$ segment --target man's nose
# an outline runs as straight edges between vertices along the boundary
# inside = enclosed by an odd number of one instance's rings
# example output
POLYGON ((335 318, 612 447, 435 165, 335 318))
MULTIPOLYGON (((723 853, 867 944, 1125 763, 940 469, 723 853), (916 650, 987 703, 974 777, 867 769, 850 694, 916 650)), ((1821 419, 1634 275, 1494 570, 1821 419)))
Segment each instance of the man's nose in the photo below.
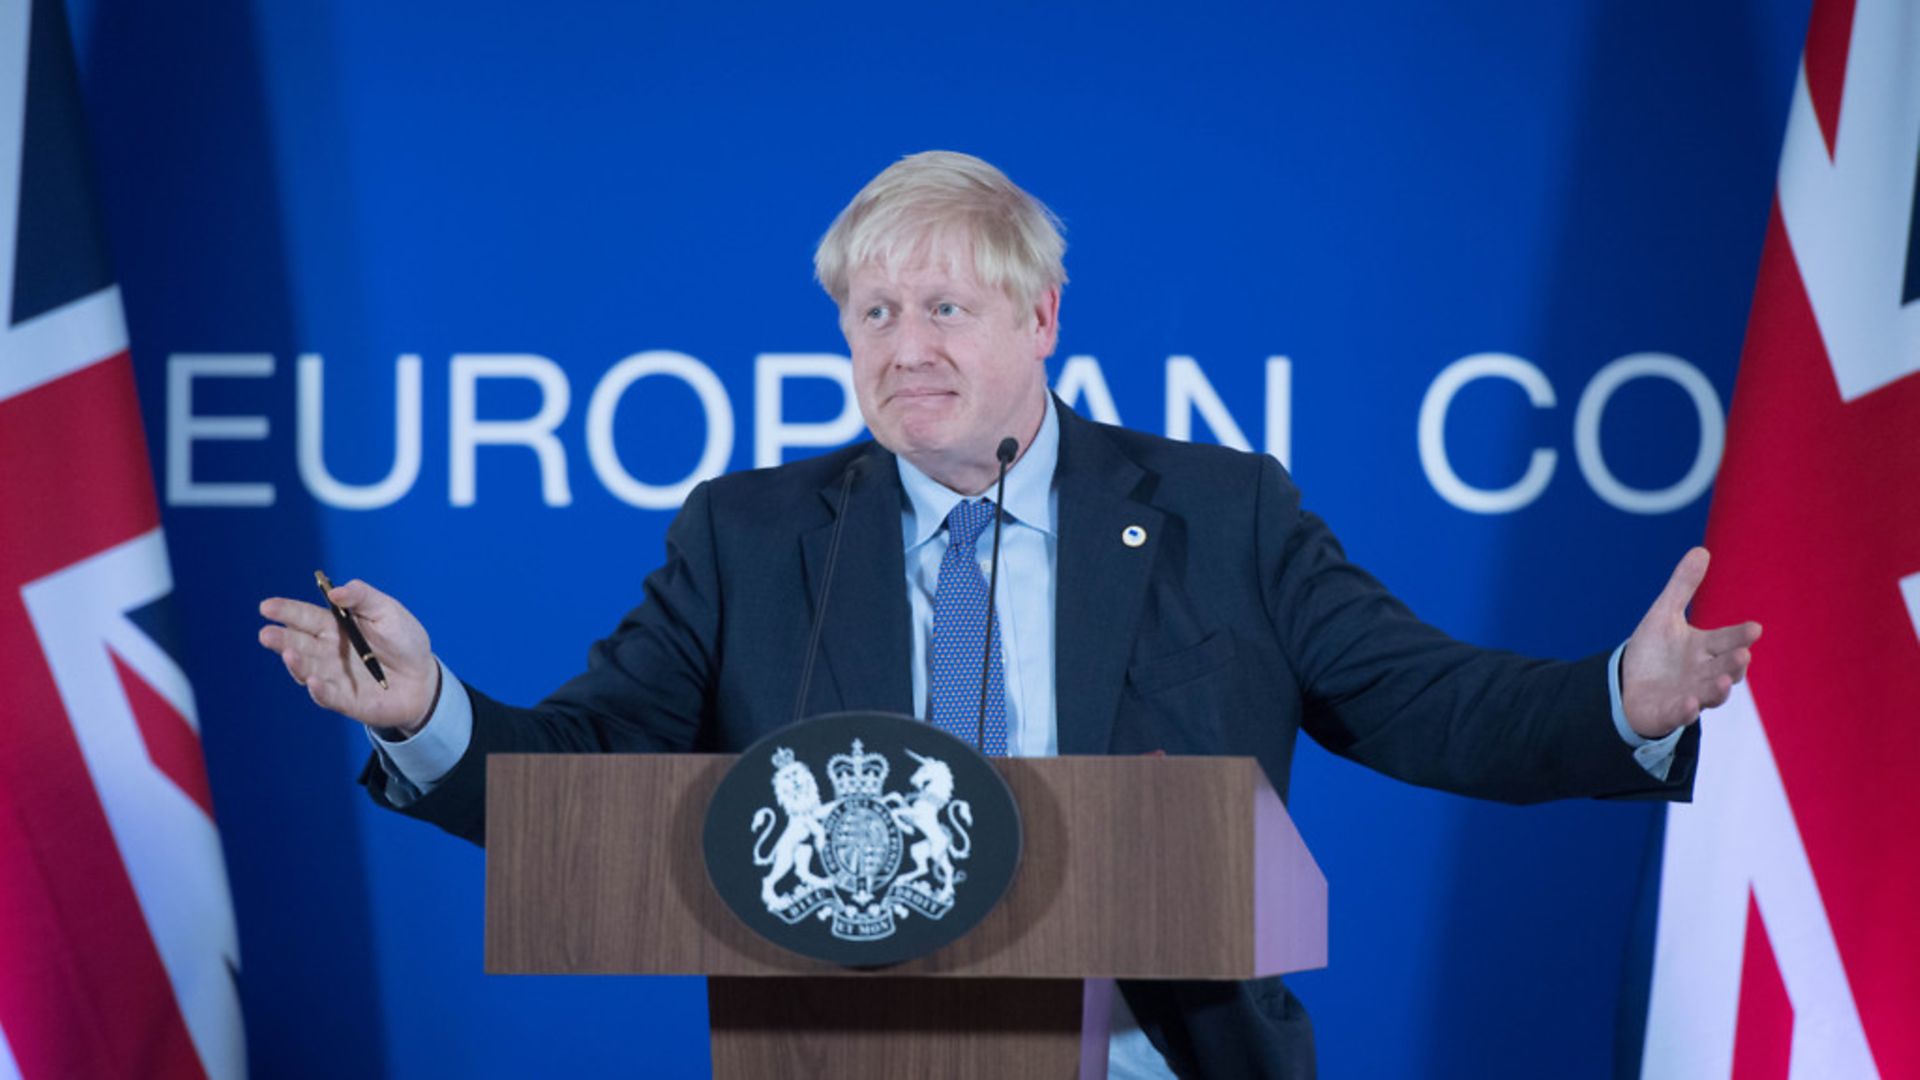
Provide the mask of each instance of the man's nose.
POLYGON ((895 366, 906 368, 921 367, 931 362, 939 353, 938 332, 925 318, 909 317, 900 323, 896 337, 895 366))

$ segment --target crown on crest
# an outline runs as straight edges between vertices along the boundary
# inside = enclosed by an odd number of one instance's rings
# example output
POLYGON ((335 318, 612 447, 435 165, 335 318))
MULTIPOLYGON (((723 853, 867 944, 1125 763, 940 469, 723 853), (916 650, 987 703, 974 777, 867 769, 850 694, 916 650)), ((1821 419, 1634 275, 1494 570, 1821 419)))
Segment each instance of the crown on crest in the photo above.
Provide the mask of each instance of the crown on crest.
POLYGON ((772 756, 772 763, 777 770, 782 769, 796 761, 794 753, 790 748, 779 747, 772 756))
POLYGON ((852 742, 852 754, 836 754, 829 759, 827 770, 837 797, 880 796, 891 767, 883 755, 865 753, 862 742, 857 739, 852 742))

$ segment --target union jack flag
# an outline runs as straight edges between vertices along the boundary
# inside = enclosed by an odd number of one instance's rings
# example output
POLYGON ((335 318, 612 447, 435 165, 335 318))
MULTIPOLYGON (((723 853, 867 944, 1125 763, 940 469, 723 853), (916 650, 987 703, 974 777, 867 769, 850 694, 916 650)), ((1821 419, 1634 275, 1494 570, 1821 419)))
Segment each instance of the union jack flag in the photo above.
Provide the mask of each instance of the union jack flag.
POLYGON ((1920 803, 1906 786, 1920 771, 1920 175, 1920 7, 1909 0, 1816 0, 1803 53, 1708 533, 1715 566, 1695 605, 1703 624, 1753 616, 1767 627, 1746 683, 1706 721, 1693 804, 1669 811, 1643 1062, 1644 1077, 1920 1077, 1920 803))
POLYGON ((113 285, 88 177, 75 64, 60 0, 0 0, 0 734, 0 1078, 240 1077, 246 1070, 237 986, 237 934, 202 754, 193 692, 179 660, 169 612, 172 581, 147 458, 118 289, 113 285))

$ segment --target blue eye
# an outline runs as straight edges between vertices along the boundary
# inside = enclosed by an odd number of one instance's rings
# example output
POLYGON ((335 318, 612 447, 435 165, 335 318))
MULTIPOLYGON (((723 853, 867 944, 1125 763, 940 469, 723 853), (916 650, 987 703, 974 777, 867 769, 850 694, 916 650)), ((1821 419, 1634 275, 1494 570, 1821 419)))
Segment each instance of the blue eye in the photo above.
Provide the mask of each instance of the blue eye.
POLYGON ((950 302, 942 302, 934 306, 935 314, 942 317, 950 317, 959 314, 960 310, 959 306, 950 302))
POLYGON ((865 314, 865 318, 869 321, 878 321, 884 318, 887 314, 887 308, 883 305, 877 305, 868 309, 865 314))

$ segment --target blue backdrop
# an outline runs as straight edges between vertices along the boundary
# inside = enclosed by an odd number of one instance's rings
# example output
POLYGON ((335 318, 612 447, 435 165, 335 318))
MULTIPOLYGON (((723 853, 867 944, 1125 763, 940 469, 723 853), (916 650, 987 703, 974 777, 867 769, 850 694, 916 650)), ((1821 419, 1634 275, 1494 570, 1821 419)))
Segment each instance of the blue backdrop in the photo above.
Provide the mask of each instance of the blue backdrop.
MULTIPOLYGON (((1614 646, 1703 527, 1718 419, 1732 384, 1806 12, 1806 0, 1170 7, 1079 3, 920 9, 847 0, 829 6, 314 2, 162 6, 70 0, 108 229, 125 300, 240 928, 249 1052, 258 1076, 704 1074, 706 1006, 698 980, 487 978, 481 974, 482 852, 371 807, 351 781, 367 752, 359 728, 316 710, 253 639, 261 596, 308 594, 314 567, 380 583, 413 607, 454 669, 500 698, 528 703, 573 672, 659 560, 671 489, 702 466, 734 468, 815 451, 778 425, 832 425, 844 402, 832 378, 773 379, 783 354, 843 354, 831 305, 810 282, 811 245, 858 186, 900 154, 941 146, 983 155, 1052 205, 1070 229, 1061 354, 1081 406, 1140 428, 1275 450, 1354 554, 1431 621, 1477 643, 1569 657, 1614 646), (470 506, 458 481, 466 423, 531 418, 553 409, 549 461, 524 445, 474 449, 470 506), (621 390, 615 365, 650 350, 686 358, 621 390), (490 370, 509 354, 530 377, 483 377, 463 407, 455 370, 490 370), (596 388, 618 404, 598 436, 587 422, 596 388), (301 387, 304 355, 325 400, 301 387)), ((1296 763, 1292 808, 1332 883, 1332 968, 1291 980, 1315 1016, 1330 1076, 1608 1075, 1631 913, 1658 811, 1643 805, 1492 806, 1407 788, 1309 748, 1296 763)))

